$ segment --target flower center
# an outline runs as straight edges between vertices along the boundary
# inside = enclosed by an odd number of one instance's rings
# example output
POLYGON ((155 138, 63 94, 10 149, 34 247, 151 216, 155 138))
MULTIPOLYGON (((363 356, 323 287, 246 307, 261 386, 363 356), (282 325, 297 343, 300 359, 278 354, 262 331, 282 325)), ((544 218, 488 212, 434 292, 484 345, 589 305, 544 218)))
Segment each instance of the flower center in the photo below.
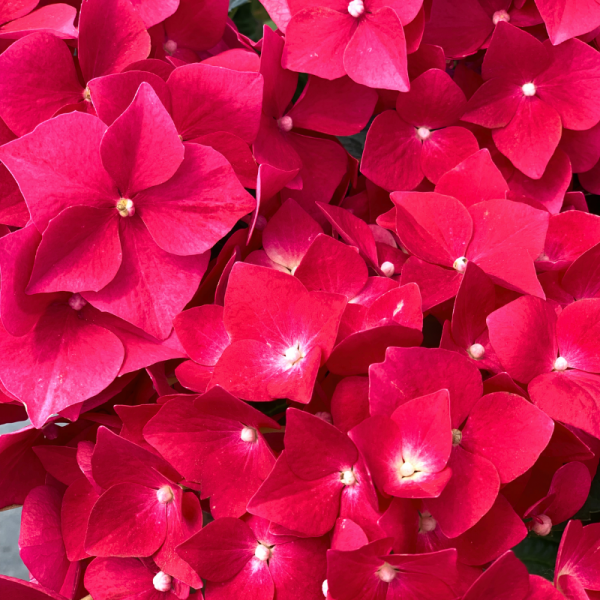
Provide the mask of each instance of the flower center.
POLYGON ((348 12, 352 17, 357 18, 364 14, 365 10, 364 1, 362 0, 351 0, 348 6, 348 12))
POLYGON ((287 368, 290 368, 296 365, 299 361, 303 359, 305 355, 300 349, 298 343, 297 345, 289 348, 285 351, 284 356, 288 364, 287 368))
POLYGON ((159 503, 164 504, 168 504, 174 499, 174 495, 172 490, 170 486, 166 485, 157 491, 157 498, 159 503))
POLYGON ((271 558, 272 554, 271 548, 261 543, 259 543, 255 550, 255 557, 264 562, 268 561, 271 558))
POLYGON ((121 198, 117 203, 116 207, 119 213, 123 217, 132 217, 135 213, 135 207, 133 201, 129 199, 121 198))
POLYGON ((530 97, 535 95, 536 93, 536 87, 534 83, 530 82, 531 83, 527 83, 522 86, 522 91, 525 96, 530 97))
POLYGON ((404 478, 412 476, 415 472, 415 468, 414 467, 410 462, 406 461, 401 466, 399 470, 399 474, 404 478))
POLYGON ((292 130, 293 126, 293 121, 291 117, 286 115, 282 117, 277 120, 277 124, 280 130, 284 132, 288 132, 292 130))
POLYGON ((83 97, 85 101, 90 102, 91 102, 91 93, 88 86, 87 88, 87 85, 83 92, 83 97))
POLYGON ((546 536, 551 532, 552 528, 552 521, 547 515, 543 514, 537 516, 533 518, 534 523, 532 529, 537 535, 542 536, 546 536))
POLYGON ((456 446, 460 444, 462 440, 462 432, 458 429, 452 429, 452 442, 453 446, 456 446))
POLYGON ((169 39, 163 44, 163 48, 166 53, 172 56, 177 49, 177 43, 173 40, 169 39))
POLYGON ((485 349, 483 345, 476 343, 469 347, 467 351, 470 356, 475 360, 479 360, 483 358, 485 354, 485 349))
POLYGON ((326 580, 324 580, 322 586, 322 592, 324 597, 327 598, 328 592, 328 581, 326 580))
POLYGON ((75 293, 69 298, 68 303, 71 308, 78 311, 85 307, 87 302, 79 293, 75 293))
POLYGON ((429 138, 431 134, 431 130, 425 127, 419 127, 417 130, 417 135, 421 140, 425 140, 429 138))
POLYGON ((568 368, 568 364, 567 360, 563 357, 559 357, 555 360, 554 365, 554 370, 557 371, 564 371, 568 368))
POLYGON ((345 485, 347 486, 351 486, 355 484, 356 482, 356 477, 352 469, 350 469, 345 471, 341 472, 340 477, 341 482, 345 485))
POLYGON ((510 22, 510 17, 509 13, 505 10, 499 10, 494 13, 492 17, 493 24, 496 25, 501 21, 510 22))
POLYGON ((459 272, 462 273, 466 272, 465 271, 467 266, 468 260, 465 256, 456 259, 453 264, 453 268, 459 272))
POLYGON ((244 427, 241 432, 240 436, 242 441, 250 443, 254 443, 258 440, 257 432, 254 428, 250 427, 244 427))
POLYGON ((383 274, 387 277, 391 277, 394 275, 395 271, 395 267, 393 263, 389 261, 386 261, 382 263, 380 268, 383 274))
POLYGON ((437 523, 435 519, 429 512, 425 511, 420 516, 420 522, 419 531, 422 533, 430 532, 436 529, 437 523))
POLYGON ((392 566, 386 562, 378 569, 377 574, 381 581, 389 583, 395 578, 397 574, 397 570, 392 566))
POLYGON ((171 576, 161 571, 154 576, 153 580, 153 584, 155 589, 160 592, 169 592, 171 589, 171 584, 172 580, 171 576))

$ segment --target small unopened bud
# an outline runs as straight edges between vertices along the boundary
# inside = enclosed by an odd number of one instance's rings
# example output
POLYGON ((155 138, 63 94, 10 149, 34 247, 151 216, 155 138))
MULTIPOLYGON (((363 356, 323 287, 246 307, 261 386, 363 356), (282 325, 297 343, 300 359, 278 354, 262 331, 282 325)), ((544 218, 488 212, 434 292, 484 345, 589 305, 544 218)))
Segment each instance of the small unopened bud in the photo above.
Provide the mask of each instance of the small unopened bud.
POLYGON ((555 371, 564 371, 568 368, 568 364, 567 360, 563 357, 558 357, 555 361, 553 367, 555 371))
POLYGON ((349 486, 353 486, 356 482, 356 477, 353 471, 351 470, 352 469, 341 472, 340 479, 344 485, 349 486))
POLYGON ((164 486, 157 491, 157 498, 159 503, 164 504, 168 504, 174 499, 174 495, 172 490, 170 486, 164 486))
POLYGON ((328 592, 328 581, 326 580, 324 580, 322 584, 322 592, 324 597, 327 598, 328 592))
POLYGON ((132 217, 135 213, 135 207, 133 201, 129 199, 121 198, 117 203, 117 209, 119 213, 122 217, 132 217))
POLYGON ((421 140, 425 140, 429 138, 431 134, 431 130, 425 127, 419 127, 417 130, 417 135, 421 140))
POLYGON ((265 228, 267 224, 267 219, 262 215, 258 215, 257 219, 256 217, 255 229, 259 231, 263 231, 265 228))
POLYGON ((415 469, 413 465, 409 462, 404 462, 401 466, 399 470, 400 475, 403 477, 408 477, 412 476, 415 472, 415 469))
POLYGON ((435 530, 437 523, 434 517, 428 512, 422 512, 420 519, 420 526, 419 528, 420 532, 425 533, 430 532, 435 530))
POLYGON ((333 424, 333 419, 331 413, 324 411, 317 411, 314 416, 330 424, 333 424))
POLYGON ((155 589, 160 592, 169 592, 171 589, 171 584, 172 580, 171 576, 161 571, 154 576, 153 580, 153 584, 155 589))
POLYGON ((163 44, 163 48, 166 53, 170 55, 173 55, 175 51, 176 51, 178 46, 176 42, 173 40, 169 39, 163 44))
POLYGON ((240 436, 242 441, 250 443, 256 442, 258 438, 257 432, 254 428, 250 427, 244 427, 241 432, 240 436))
POLYGON ((452 429, 452 442, 453 446, 459 445, 461 443, 462 439, 462 432, 458 429, 452 429))
POLYGON ((255 550, 255 557, 264 562, 269 560, 271 558, 272 552, 270 548, 260 543, 259 543, 255 550))
POLYGON ((494 13, 492 17, 493 24, 496 25, 501 21, 510 22, 510 14, 505 10, 499 10, 494 13))
POLYGON ((365 10, 364 1, 362 0, 352 0, 348 6, 348 12, 352 17, 357 18, 364 14, 365 10))
POLYGON ((386 261, 382 263, 380 268, 383 274, 387 277, 392 277, 395 273, 395 267, 393 263, 389 261, 386 261))
POLYGON ((81 310, 87 305, 87 301, 78 293, 75 293, 69 298, 68 303, 71 308, 77 311, 81 310))
POLYGON ((395 578, 397 574, 397 570, 392 566, 386 562, 378 569, 377 574, 381 581, 386 582, 384 583, 389 583, 395 578))
POLYGON ((293 128, 293 121, 291 117, 286 115, 282 117, 277 120, 277 124, 280 130, 284 132, 288 132, 292 130, 293 128))
POLYGON ((522 91, 525 96, 530 97, 535 95, 536 93, 536 87, 534 83, 530 82, 531 83, 527 83, 522 86, 522 91))
POLYGON ((547 515, 543 514, 537 516, 533 518, 534 523, 533 524, 532 529, 537 535, 542 536, 546 536, 551 532, 552 528, 552 521, 547 515))
POLYGON ((466 272, 465 271, 467 266, 468 260, 467 258, 463 256, 456 259, 453 264, 453 268, 459 272, 462 273, 466 272))
POLYGON ((479 360, 483 358, 485 354, 485 350, 484 346, 478 343, 475 343, 469 347, 467 351, 470 356, 475 360, 479 360))

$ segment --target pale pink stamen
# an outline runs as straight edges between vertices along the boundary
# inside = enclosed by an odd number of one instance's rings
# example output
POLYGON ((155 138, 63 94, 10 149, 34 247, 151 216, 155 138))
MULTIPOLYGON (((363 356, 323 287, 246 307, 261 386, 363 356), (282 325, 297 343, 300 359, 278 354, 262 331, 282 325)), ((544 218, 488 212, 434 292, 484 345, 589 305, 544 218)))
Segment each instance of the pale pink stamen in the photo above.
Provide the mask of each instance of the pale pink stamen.
POLYGON ((289 348, 285 351, 284 355, 288 363, 288 368, 295 366, 298 362, 304 358, 304 355, 300 349, 298 344, 298 346, 294 346, 289 348))
POLYGON ((78 311, 86 306, 87 302, 79 293, 75 293, 69 298, 68 303, 71 308, 78 311))
POLYGON ((394 275, 395 271, 395 267, 393 263, 389 261, 386 261, 381 264, 381 270, 383 274, 387 277, 391 277, 394 275))
POLYGON ((555 360, 554 365, 554 370, 557 371, 564 371, 568 368, 568 364, 567 360, 563 357, 559 357, 555 360))
POLYGON ((399 470, 400 475, 403 477, 408 477, 412 476, 415 472, 415 469, 413 465, 409 462, 404 462, 401 466, 399 470))
POLYGON ((160 592, 169 592, 171 589, 171 584, 172 580, 171 576, 161 571, 155 575, 153 579, 153 584, 155 589, 160 592))
POLYGON ((365 8, 363 0, 352 0, 348 6, 348 11, 351 16, 355 18, 360 17, 365 12, 365 8))
POLYGON ((271 558, 272 552, 270 548, 264 545, 259 543, 255 550, 255 557, 264 562, 271 558))
POLYGON ((389 583, 396 577, 397 571, 394 567, 387 563, 384 563, 377 572, 377 574, 381 581, 389 583))
POLYGON ((356 482, 356 477, 353 471, 351 469, 341 472, 340 478, 343 484, 347 486, 351 486, 355 484, 356 482))
POLYGON ((467 258, 463 256, 456 259, 453 264, 453 268, 459 272, 462 273, 466 272, 465 271, 467 266, 468 260, 467 258))
POLYGON ((499 10, 494 13, 492 17, 493 24, 496 25, 501 21, 510 22, 510 14, 505 10, 499 10))
POLYGON ((170 486, 164 486, 157 491, 157 498, 159 503, 164 504, 170 503, 174 499, 174 495, 172 490, 170 486))
POLYGON ((536 93, 536 87, 534 83, 530 82, 531 83, 527 83, 522 86, 522 91, 525 96, 530 97, 535 95, 536 93))
POLYGON ((541 515, 534 517, 534 523, 532 529, 537 535, 542 536, 546 536, 551 532, 552 528, 552 522, 550 518, 546 515, 541 515))
POLYGON ((292 130, 293 128, 293 121, 291 117, 286 115, 278 119, 277 122, 279 129, 284 132, 288 132, 292 130))
POLYGON ((431 130, 425 127, 419 127, 417 130, 417 135, 421 140, 425 140, 429 138, 431 134, 431 130))
POLYGON ((475 360, 479 360, 483 358, 485 354, 485 349, 483 345, 476 343, 471 345, 467 351, 470 356, 475 360))
POLYGON ((119 213, 122 217, 132 217, 135 213, 135 207, 133 201, 125 198, 121 198, 117 203, 117 209, 119 213))
POLYGON ((177 44, 174 40, 168 40, 163 44, 163 48, 166 53, 170 55, 174 55, 173 54, 177 49, 178 45, 177 44))
POLYGON ((242 441, 250 443, 256 442, 258 438, 257 432, 254 428, 250 427, 244 427, 241 432, 240 436, 242 441))

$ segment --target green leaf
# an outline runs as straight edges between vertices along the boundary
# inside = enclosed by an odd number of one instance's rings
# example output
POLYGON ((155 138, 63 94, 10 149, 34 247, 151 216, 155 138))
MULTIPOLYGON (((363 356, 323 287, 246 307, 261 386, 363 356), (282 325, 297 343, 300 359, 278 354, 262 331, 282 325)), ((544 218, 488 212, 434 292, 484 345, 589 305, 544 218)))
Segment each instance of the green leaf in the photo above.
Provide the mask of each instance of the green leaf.
POLYGON ((553 531, 548 536, 542 537, 532 533, 519 544, 513 548, 514 553, 521 561, 525 563, 530 574, 539 575, 551 581, 553 580, 555 564, 562 531, 553 531))
POLYGON ((252 0, 230 0, 229 3, 229 11, 231 11, 237 8, 243 4, 249 3, 252 0))

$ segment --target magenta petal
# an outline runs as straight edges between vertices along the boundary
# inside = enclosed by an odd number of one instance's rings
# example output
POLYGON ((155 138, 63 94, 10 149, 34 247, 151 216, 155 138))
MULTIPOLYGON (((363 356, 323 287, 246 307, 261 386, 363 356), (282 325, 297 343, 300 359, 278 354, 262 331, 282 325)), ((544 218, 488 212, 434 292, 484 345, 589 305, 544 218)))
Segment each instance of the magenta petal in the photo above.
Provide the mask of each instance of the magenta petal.
POLYGON ((600 299, 584 299, 570 305, 565 308, 558 317, 557 326, 557 338, 561 356, 567 359, 569 367, 595 373, 600 372, 600 345, 598 341, 598 329, 600 322, 600 299))
POLYGON ((353 427, 369 417, 368 386, 368 377, 351 377, 343 378, 336 387, 331 400, 331 412, 335 426, 346 434, 353 427))
POLYGON ((461 446, 470 452, 487 458, 497 468, 502 484, 508 483, 529 470, 549 443, 554 429, 554 423, 546 414, 518 395, 501 392, 485 395, 472 410, 462 432, 461 446))
POLYGON ((474 583, 463 597, 464 600, 482 600, 486 598, 496 598, 501 599, 504 595, 507 600, 526 600, 529 589, 529 576, 526 566, 511 551, 507 551, 490 566, 474 583))
POLYGON ((66 555, 61 530, 61 503, 62 499, 60 493, 50 486, 40 486, 32 490, 28 495, 25 501, 21 522, 21 530, 19 540, 20 556, 35 579, 41 584, 56 591, 60 591, 67 573, 69 562, 66 555))
POLYGON ((250 513, 272 521, 294 531, 300 532, 311 537, 317 537, 323 535, 333 528, 340 509, 340 497, 344 486, 338 472, 310 481, 306 481, 295 476, 288 465, 285 451, 278 459, 271 473, 250 501, 247 508, 250 513))
POLYGON ((0 113, 7 124, 16 134, 21 136, 33 130, 35 126, 53 116, 63 106, 83 100, 82 87, 78 80, 71 54, 66 44, 50 33, 33 33, 15 43, 0 56, 0 113))
POLYGON ((553 44, 559 44, 571 38, 591 31, 600 24, 600 9, 594 1, 586 0, 581 3, 573 4, 565 0, 552 1, 548 0, 539 0, 536 4, 545 23, 551 40, 553 44))
POLYGON ((122 198, 131 199, 137 193, 147 188, 164 183, 175 174, 183 160, 184 149, 171 118, 150 84, 142 82, 131 105, 124 112, 107 130, 103 137, 100 149, 103 164, 117 184, 122 198))
POLYGON ((558 348, 555 331, 556 323, 556 314, 552 305, 538 298, 526 296, 512 302, 490 314, 487 319, 491 343, 502 364, 510 375, 519 382, 527 383, 538 375, 552 371, 554 363, 558 355, 558 348))
POLYGON ((512 81, 502 78, 494 78, 481 85, 469 100, 466 111, 462 118, 465 121, 477 124, 487 128, 497 128, 509 125, 517 112, 523 100, 523 93, 519 86, 512 81))
POLYGON ((547 373, 533 379, 528 386, 528 390, 534 404, 540 408, 553 419, 579 428, 594 436, 600 436, 599 400, 600 396, 600 376, 574 370, 563 373, 559 372, 547 373))
POLYGON ((36 7, 37 3, 35 0, 12 0, 11 2, 7 2, 0 8, 0 23, 5 23, 26 15, 36 7))
POLYGON ((161 22, 172 15, 177 9, 179 5, 179 0, 133 0, 132 3, 140 15, 146 27, 148 28, 161 22))
POLYGON ((78 55, 84 80, 88 81, 96 77, 122 71, 127 65, 133 62, 146 59, 150 51, 150 39, 143 22, 129 0, 87 0, 82 6, 79 21, 79 36, 78 55))
POLYGON ((94 306, 100 310, 110 312, 159 339, 165 339, 171 331, 173 318, 180 312, 193 296, 206 269, 209 258, 208 254, 181 257, 166 253, 157 246, 142 223, 134 217, 129 219, 121 233, 121 241, 123 252, 123 261, 115 278, 99 292, 85 292, 84 297, 94 306))
POLYGON ((451 538, 461 535, 479 521, 492 507, 497 497, 500 485, 500 481, 497 470, 488 460, 475 454, 468 452, 459 446, 454 446, 448 465, 452 470, 452 477, 438 498, 428 498, 425 502, 425 506, 435 518, 444 534, 451 538), (463 500, 468 497, 469 503, 463 500))
MULTIPOLYGON (((0 28, 0 39, 18 39, 34 32, 48 32, 53 34, 60 38, 67 39, 76 39, 78 36, 78 32, 74 25, 74 21, 78 12, 74 7, 67 4, 59 3, 57 4, 44 6, 23 17, 6 24, 0 28)), ((0 23, 3 21, 0 17, 0 23)))
POLYGON ((115 210, 97 208, 86 206, 74 206, 64 210, 56 217, 50 221, 36 254, 36 259, 27 292, 31 294, 65 291, 77 292, 90 290, 98 291, 107 285, 114 277, 119 269, 122 257, 118 229, 118 215, 115 210))
POLYGON ((367 134, 361 170, 370 180, 389 191, 398 190, 409 190, 415 188, 423 178, 421 167, 421 143, 416 135, 415 128, 401 119, 395 111, 386 111, 376 117, 367 134))
POLYGON ((64 209, 75 205, 106 206, 106 202, 118 201, 118 192, 112 180, 103 167, 100 156, 100 142, 107 128, 98 118, 86 114, 75 112, 57 117, 42 123, 33 133, 0 147, 0 157, 17 181, 22 192, 37 228, 42 231, 46 228, 48 221, 64 209))
POLYGON ((286 42, 282 60, 282 66, 293 71, 309 73, 323 78, 332 80, 344 76, 347 68, 344 59, 344 52, 354 32, 357 28, 356 20, 347 13, 346 14, 324 7, 310 6, 294 15, 286 27, 286 42))
POLYGON ((91 511, 85 545, 85 549, 89 554, 97 556, 130 557, 149 556, 157 550, 164 541, 167 531, 166 507, 158 502, 156 490, 132 483, 121 483, 113 486, 100 497, 91 511))
POLYGON ((2 575, 0 578, 0 592, 10 597, 19 598, 19 600, 64 600, 64 597, 50 590, 34 584, 2 575))
POLYGON ((430 137, 423 142, 423 151, 421 157, 421 166, 424 174, 432 183, 437 183, 441 177, 471 155, 478 151, 479 147, 475 136, 468 130, 462 127, 448 127, 431 133, 430 137))
POLYGON ((348 75, 356 82, 374 88, 380 88, 405 92, 409 90, 410 85, 407 68, 407 55, 406 40, 403 27, 396 12, 391 8, 384 6, 375 12, 366 14, 364 18, 360 20, 345 50, 343 57, 343 64, 348 75))
POLYGON ((12 359, 3 361, 0 365, 0 378, 9 391, 25 401, 30 419, 37 427, 41 427, 50 415, 93 396, 103 390, 115 379, 124 357, 123 346, 115 335, 104 329, 79 319, 76 312, 66 306, 57 305, 49 308, 33 330, 24 337, 14 338, 6 333, 2 337, 2 350, 12 359), (54 343, 55 338, 61 340, 60 346, 54 343))
POLYGON ((464 256, 473 231, 472 219, 464 205, 454 198, 434 193, 402 192, 394 192, 391 196, 396 206, 397 215, 396 228, 399 238, 408 251, 421 259, 434 264, 451 267, 457 259, 464 256))
POLYGON ((598 269, 600 265, 600 244, 597 244, 585 252, 571 264, 564 275, 561 282, 561 287, 577 299, 588 298, 595 298, 600 297, 600 273, 598 269))
POLYGON ((242 187, 229 164, 222 155, 210 148, 196 144, 185 144, 185 157, 176 173, 166 182, 140 193, 135 200, 139 207, 139 215, 160 248, 172 254, 183 256, 202 253, 208 250, 231 230, 239 218, 251 212, 256 202, 242 187), (223 195, 228 200, 225 205, 222 199, 223 195))
POLYGON ((171 91, 173 120, 180 135, 187 141, 202 135, 222 131, 231 133, 251 144, 256 137, 260 121, 263 79, 259 74, 243 72, 200 64, 193 64, 180 67, 173 72, 166 83, 171 91))
POLYGON ((288 466, 295 475, 306 480, 314 480, 331 474, 349 470, 358 461, 358 450, 347 436, 332 425, 309 413, 292 408, 286 410, 286 430, 284 442, 286 449, 286 458, 288 466), (320 457, 318 461, 314 461, 316 456, 320 457), (310 447, 310 453, 306 452, 310 447))
POLYGON ((272 600, 274 596, 274 585, 268 564, 252 556, 239 573, 229 580, 222 583, 213 583, 213 581, 208 581, 206 587, 206 595, 213 600, 227 600, 234 598, 241 600, 272 600))
POLYGON ((560 117, 554 108, 534 96, 529 98, 525 97, 521 100, 515 115, 507 126, 493 131, 493 139, 499 151, 503 154, 521 171, 526 175, 534 179, 539 179, 543 175, 546 168, 559 143, 562 130, 560 117))
POLYGON ((442 176, 437 183, 435 191, 440 194, 455 197, 468 207, 479 202, 492 199, 503 198, 508 190, 508 184, 493 161, 488 150, 484 148, 473 154, 442 176))

